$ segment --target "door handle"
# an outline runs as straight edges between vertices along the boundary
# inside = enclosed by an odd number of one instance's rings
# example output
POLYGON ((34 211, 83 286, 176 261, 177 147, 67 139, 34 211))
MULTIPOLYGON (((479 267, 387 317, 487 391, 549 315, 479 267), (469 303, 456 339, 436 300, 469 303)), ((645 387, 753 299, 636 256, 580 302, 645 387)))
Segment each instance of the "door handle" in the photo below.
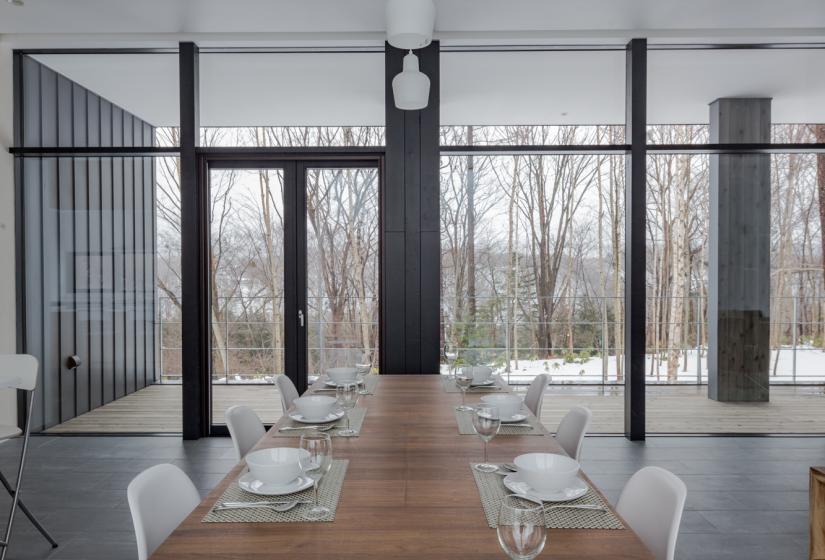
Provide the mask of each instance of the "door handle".
POLYGON ((304 314, 302 310, 298 310, 298 317, 299 325, 302 329, 304 326, 304 314))

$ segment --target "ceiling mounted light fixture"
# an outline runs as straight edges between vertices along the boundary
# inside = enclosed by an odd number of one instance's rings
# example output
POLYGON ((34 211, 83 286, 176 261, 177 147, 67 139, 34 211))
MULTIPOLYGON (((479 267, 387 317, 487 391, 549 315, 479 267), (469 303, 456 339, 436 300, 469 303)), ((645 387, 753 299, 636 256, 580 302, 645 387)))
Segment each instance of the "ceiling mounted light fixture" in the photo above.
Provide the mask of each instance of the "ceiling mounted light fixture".
POLYGON ((428 103, 430 87, 430 79, 424 73, 420 72, 418 58, 410 51, 403 59, 403 71, 394 77, 392 83, 393 94, 396 107, 402 110, 419 110, 425 108, 428 103))
POLYGON ((23 6, 24 4, 23 0, 7 0, 7 4, 8 3, 15 6, 23 6))
POLYGON ((387 41, 394 47, 406 50, 423 48, 431 43, 435 21, 436 12, 433 0, 388 0, 386 7, 386 19, 387 41))

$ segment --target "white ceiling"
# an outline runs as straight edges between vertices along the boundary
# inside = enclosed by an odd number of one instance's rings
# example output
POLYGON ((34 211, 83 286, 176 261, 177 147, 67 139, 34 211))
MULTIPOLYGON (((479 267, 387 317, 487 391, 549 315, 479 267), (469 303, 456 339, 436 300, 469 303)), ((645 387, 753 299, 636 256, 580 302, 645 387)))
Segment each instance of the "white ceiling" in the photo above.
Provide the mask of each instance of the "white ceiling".
MULTIPOLYGON (((52 0, 26 0, 23 8, 0 2, 0 35, 0 40, 22 47, 99 46, 174 46, 180 39, 195 40, 202 46, 382 45, 384 0, 52 0)), ((825 0, 437 0, 437 35, 444 45, 542 43, 621 43, 634 36, 648 36, 651 43, 730 41, 825 41, 825 0)), ((624 58, 622 52, 569 52, 485 53, 443 53, 441 61, 441 119, 443 124, 619 123, 624 121, 624 58)), ((384 124, 384 74, 381 54, 201 54, 201 121, 203 125, 384 124)), ((774 122, 825 122, 825 51, 775 50, 650 51, 648 93, 650 122, 707 122, 707 104, 719 96, 772 96, 774 122)), ((177 56, 165 55, 42 55, 37 57, 49 66, 158 126, 178 123, 177 56)))
MULTIPOLYGON (((444 52, 441 59, 441 120, 443 124, 589 124, 622 123, 624 119, 624 53, 620 51, 562 52, 444 52)), ((205 126, 284 125, 382 125, 384 121, 384 59, 380 53, 358 54, 205 54, 201 55, 201 123, 205 126)), ((648 120, 652 123, 707 123, 709 102, 724 96, 754 96, 773 97, 773 122, 825 122, 825 71, 825 50, 700 50, 696 51, 650 51, 648 57, 648 120)), ((37 55, 38 60, 157 126, 178 124, 177 56, 167 54, 148 55, 37 55)))
MULTIPOLYGON (((825 7, 820 0, 445 0, 437 0, 437 32, 458 38, 463 34, 491 37, 501 33, 526 32, 570 33, 578 37, 606 35, 623 37, 628 30, 645 30, 647 36, 666 35, 694 36, 740 34, 820 34, 825 25, 825 7)), ((27 34, 153 34, 168 33, 360 34, 383 33, 383 0, 25 0, 25 6, 17 7, 4 2, 0 3, 0 33, 27 34)))

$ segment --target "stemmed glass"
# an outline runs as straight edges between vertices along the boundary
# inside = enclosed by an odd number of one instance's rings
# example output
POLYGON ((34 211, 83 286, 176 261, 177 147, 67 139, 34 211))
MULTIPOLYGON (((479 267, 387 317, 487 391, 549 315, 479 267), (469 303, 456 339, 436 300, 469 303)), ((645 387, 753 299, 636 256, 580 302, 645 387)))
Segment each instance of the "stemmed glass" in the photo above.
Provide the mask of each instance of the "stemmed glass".
POLYGON ((341 383, 336 388, 337 403, 344 411, 344 416, 346 420, 346 428, 337 431, 339 436, 354 436, 359 433, 350 427, 349 411, 355 407, 357 403, 360 394, 356 383, 341 383))
POLYGON ((500 509, 497 527, 498 539, 501 547, 511 560, 532 560, 541 553, 546 543, 547 535, 543 506, 528 502, 515 495, 509 495, 504 498, 500 509))
POLYGON ((314 505, 305 514, 305 518, 309 520, 317 520, 325 517, 331 513, 330 509, 325 506, 320 505, 318 488, 321 479, 329 472, 332 462, 332 440, 328 434, 313 431, 300 436, 299 448, 307 451, 308 455, 302 455, 299 459, 299 466, 306 476, 313 480, 314 498, 314 505))
POLYGON ((455 384, 460 389, 462 396, 462 404, 456 407, 455 410, 465 412, 473 411, 473 408, 466 405, 466 393, 473 381, 473 376, 471 371, 463 368, 455 372, 455 384))
POLYGON ((473 428, 479 436, 483 444, 483 462, 474 466, 477 471, 488 473, 498 471, 498 466, 488 463, 487 455, 487 443, 495 437, 499 430, 501 423, 499 411, 497 407, 483 404, 476 407, 473 416, 473 428))

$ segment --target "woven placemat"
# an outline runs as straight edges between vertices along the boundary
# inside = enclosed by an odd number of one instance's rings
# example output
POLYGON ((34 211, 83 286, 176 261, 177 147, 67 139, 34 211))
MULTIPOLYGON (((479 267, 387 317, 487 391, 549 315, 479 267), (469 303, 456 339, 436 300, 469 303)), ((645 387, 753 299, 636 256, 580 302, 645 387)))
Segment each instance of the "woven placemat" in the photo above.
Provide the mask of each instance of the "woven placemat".
MULTIPOLYGON (((350 427, 360 433, 367 411, 365 408, 357 407, 349 411, 350 427)), ((352 436, 341 436, 338 429, 346 427, 346 421, 343 417, 337 421, 329 424, 334 428, 325 432, 332 437, 358 437, 358 435, 352 436)), ((297 430, 290 430, 282 432, 274 430, 272 432, 272 437, 298 437, 314 429, 312 428, 297 430)), ((301 428, 307 425, 295 421, 285 415, 285 421, 277 428, 288 427, 292 427, 301 428)))
MULTIPOLYGON (((467 392, 468 395, 493 393, 510 392, 510 388, 506 381, 499 376, 494 376, 495 385, 485 386, 472 386, 467 392)), ((442 384, 446 393, 460 393, 461 391, 457 386, 452 378, 448 376, 442 376, 442 384)))
MULTIPOLYGON (((319 504, 330 508, 330 515, 317 520, 308 520, 304 518, 305 511, 312 507, 311 503, 301 504, 286 512, 277 512, 270 509, 259 508, 239 509, 228 510, 217 512, 211 510, 201 521, 209 523, 280 523, 303 522, 329 522, 334 520, 349 460, 335 459, 332 463, 330 470, 321 480, 319 486, 319 504)), ((312 487, 297 493, 284 496, 268 498, 249 493, 240 488, 237 481, 233 481, 215 504, 229 501, 236 502, 256 502, 269 499, 282 500, 286 499, 300 501, 312 502, 314 496, 312 487)))
MULTIPOLYGON (((564 505, 598 504, 608 508, 607 512, 588 510, 566 509, 545 509, 546 528, 565 529, 625 529, 621 521, 610 509, 609 506, 593 488, 588 485, 588 492, 583 496, 574 500, 563 502, 564 505)), ((503 498, 512 493, 504 486, 503 481, 504 476, 494 473, 482 473, 473 468, 473 463, 470 467, 480 494, 482 504, 489 527, 496 528, 500 509, 503 498)), ((562 505, 559 503, 546 505, 562 505)))
MULTIPOLYGON (((518 427, 505 423, 501 423, 497 436, 510 436, 514 435, 533 436, 543 436, 549 433, 546 429, 531 413, 527 413, 527 419, 517 424, 530 424, 532 427, 518 427)), ((473 425, 473 412, 454 411, 454 414, 457 422, 459 434, 464 435, 476 435, 473 425)))

